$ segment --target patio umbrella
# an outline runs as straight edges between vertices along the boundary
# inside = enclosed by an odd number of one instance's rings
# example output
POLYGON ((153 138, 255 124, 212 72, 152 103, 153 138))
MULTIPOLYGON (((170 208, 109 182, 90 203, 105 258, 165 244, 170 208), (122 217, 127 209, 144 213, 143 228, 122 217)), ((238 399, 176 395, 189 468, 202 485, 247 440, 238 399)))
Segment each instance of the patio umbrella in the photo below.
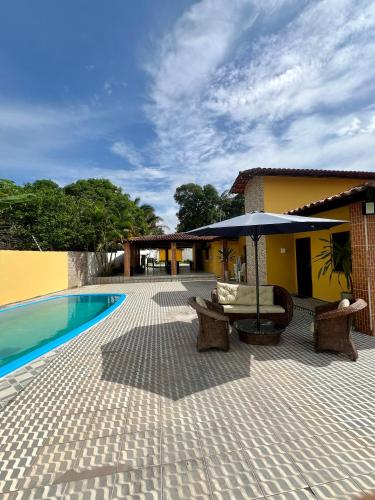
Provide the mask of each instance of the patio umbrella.
POLYGON ((283 214, 268 213, 260 211, 253 211, 236 217, 189 231, 190 234, 201 236, 212 236, 232 238, 243 236, 250 236, 254 243, 255 251, 256 302, 256 307, 257 315, 256 326, 259 334, 261 330, 260 325, 259 290, 258 249, 259 238, 263 235, 268 235, 294 233, 327 229, 346 222, 342 220, 338 220, 298 216, 283 214))

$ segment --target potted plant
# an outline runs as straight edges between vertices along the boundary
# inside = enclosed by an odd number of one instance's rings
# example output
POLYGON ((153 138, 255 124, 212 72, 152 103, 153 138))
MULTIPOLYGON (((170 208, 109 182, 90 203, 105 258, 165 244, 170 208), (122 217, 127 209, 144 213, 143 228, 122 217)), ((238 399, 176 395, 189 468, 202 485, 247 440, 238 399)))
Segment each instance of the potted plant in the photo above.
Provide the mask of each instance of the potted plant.
POLYGON ((233 248, 227 247, 222 249, 218 251, 221 264, 222 263, 224 263, 224 281, 229 281, 228 265, 230 260, 233 258, 233 254, 234 252, 233 248))
POLYGON ((345 243, 340 244, 332 239, 329 240, 321 238, 320 241, 325 242, 322 251, 315 257, 314 262, 320 262, 321 266, 318 273, 318 278, 329 273, 329 281, 331 282, 334 273, 337 275, 339 284, 343 289, 342 280, 344 276, 346 287, 349 292, 341 292, 342 298, 352 298, 352 279, 351 275, 352 269, 352 257, 350 239, 348 239, 345 243))

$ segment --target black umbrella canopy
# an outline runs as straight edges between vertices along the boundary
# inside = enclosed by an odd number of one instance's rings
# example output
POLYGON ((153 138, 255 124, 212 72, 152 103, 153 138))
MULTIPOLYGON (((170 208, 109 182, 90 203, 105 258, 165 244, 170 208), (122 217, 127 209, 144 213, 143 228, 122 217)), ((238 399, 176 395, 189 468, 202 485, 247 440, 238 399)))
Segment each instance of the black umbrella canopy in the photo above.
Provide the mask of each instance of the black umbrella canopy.
POLYGON ((261 212, 253 211, 240 216, 202 227, 189 231, 189 233, 199 236, 207 235, 227 237, 229 238, 243 236, 258 237, 262 235, 282 234, 312 231, 330 228, 348 221, 330 219, 306 217, 292 215, 261 212))

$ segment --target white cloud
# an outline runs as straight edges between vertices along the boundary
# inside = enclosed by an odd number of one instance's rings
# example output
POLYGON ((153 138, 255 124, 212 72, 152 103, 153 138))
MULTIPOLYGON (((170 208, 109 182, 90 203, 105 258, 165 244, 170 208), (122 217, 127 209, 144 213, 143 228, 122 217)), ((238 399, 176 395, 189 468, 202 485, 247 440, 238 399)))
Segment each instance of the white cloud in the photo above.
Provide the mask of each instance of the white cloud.
POLYGON ((369 0, 276 1, 272 2, 202 0, 186 12, 162 41, 157 55, 148 69, 151 79, 150 104, 146 110, 158 136, 153 149, 153 156, 166 174, 170 200, 177 170, 192 182, 212 182, 221 189, 230 185, 239 170, 257 166, 375 170, 375 142, 371 133, 375 130, 374 106, 375 78, 375 3, 369 0))
POLYGON ((138 167, 142 166, 143 162, 142 155, 135 149, 133 145, 130 144, 123 141, 118 141, 113 143, 110 149, 115 154, 125 159, 131 165, 138 167))
POLYGON ((112 95, 113 91, 113 87, 110 81, 107 80, 104 84, 103 87, 106 93, 110 96, 112 95))

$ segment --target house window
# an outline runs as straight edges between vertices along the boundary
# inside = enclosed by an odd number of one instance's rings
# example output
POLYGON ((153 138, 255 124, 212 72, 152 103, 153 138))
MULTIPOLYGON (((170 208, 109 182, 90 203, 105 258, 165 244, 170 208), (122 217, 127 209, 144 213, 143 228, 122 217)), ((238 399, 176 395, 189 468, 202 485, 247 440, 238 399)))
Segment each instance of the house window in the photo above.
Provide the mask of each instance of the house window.
POLYGON ((349 230, 344 232, 338 232, 331 235, 332 240, 333 256, 333 263, 335 272, 343 272, 342 259, 342 255, 344 247, 350 246, 350 234, 349 230))

